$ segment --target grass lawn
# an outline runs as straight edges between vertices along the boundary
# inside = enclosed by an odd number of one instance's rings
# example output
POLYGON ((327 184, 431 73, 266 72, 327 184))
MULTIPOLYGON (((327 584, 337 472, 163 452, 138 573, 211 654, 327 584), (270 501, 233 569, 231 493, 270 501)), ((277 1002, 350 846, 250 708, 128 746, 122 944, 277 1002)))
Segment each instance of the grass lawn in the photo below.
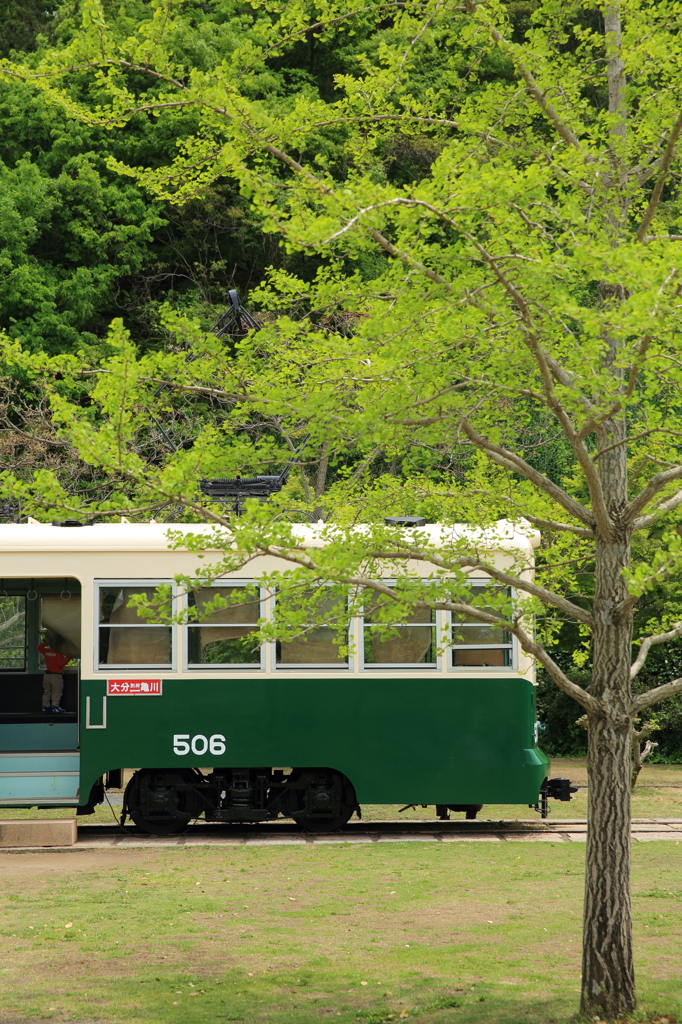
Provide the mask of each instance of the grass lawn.
MULTIPOLYGON (((632 808, 634 817, 682 818, 682 765, 645 764, 640 776, 637 789, 633 795, 632 808)), ((412 820, 435 819, 435 807, 407 809, 400 814, 400 805, 363 805, 363 820, 376 821, 391 819, 412 820)), ((587 813, 587 790, 582 787, 570 802, 550 801, 550 820, 585 818, 587 813)), ((539 819, 539 815, 525 805, 486 805, 479 815, 479 819, 539 819)), ((578 785, 585 786, 587 781, 585 760, 577 758, 552 759, 551 775, 568 777, 578 785)), ((68 816, 68 810, 60 809, 0 808, 0 818, 43 818, 68 816)), ((110 807, 105 803, 97 808, 94 814, 79 819, 82 824, 113 824, 115 820, 110 807)), ((120 803, 112 808, 120 816, 120 803)), ((452 818, 462 818, 463 814, 453 814, 452 818)))
MULTIPOLYGON (((0 854, 0 1021, 21 1022, 38 1019, 164 1024, 220 1024, 227 1020, 269 1024, 316 1024, 327 1021, 379 1024, 417 1018, 424 1024, 545 1024, 568 1021, 577 1008, 584 846, 558 843, 387 843, 380 844, 119 850, 0 854)), ((682 842, 650 842, 634 849, 634 914, 642 1020, 682 1016, 682 842)))

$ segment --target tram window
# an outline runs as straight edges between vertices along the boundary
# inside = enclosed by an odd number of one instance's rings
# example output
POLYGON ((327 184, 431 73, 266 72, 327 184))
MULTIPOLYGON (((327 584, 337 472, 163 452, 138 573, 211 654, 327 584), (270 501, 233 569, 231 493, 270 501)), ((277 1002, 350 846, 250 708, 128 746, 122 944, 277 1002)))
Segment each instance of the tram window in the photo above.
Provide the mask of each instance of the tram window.
MULTIPOLYGON (((302 626, 300 634, 289 640, 276 641, 276 663, 278 667, 291 668, 296 667, 345 668, 348 664, 348 656, 340 654, 337 629, 330 625, 302 626)), ((338 614, 339 597, 324 594, 324 587, 316 591, 305 591, 301 597, 302 602, 313 601, 316 607, 316 616, 322 618, 328 616, 331 622, 338 614)))
POLYGON ((170 627, 161 625, 150 625, 137 615, 137 608, 129 606, 130 597, 141 594, 152 600, 156 586, 133 586, 105 585, 99 587, 99 651, 98 662, 101 667, 113 666, 148 667, 165 666, 170 667, 172 663, 172 640, 170 627))
POLYGON ((25 672, 27 661, 27 628, 26 599, 25 595, 0 597, 0 670, 25 672))
POLYGON ((381 621, 380 610, 381 604, 390 599, 377 595, 371 595, 374 608, 365 612, 363 623, 363 646, 364 664, 369 667, 410 666, 436 666, 435 612, 431 609, 425 608, 414 608, 401 622, 391 627, 391 633, 382 635, 377 623, 381 621))
POLYGON ((216 667, 234 666, 259 668, 261 664, 260 644, 256 638, 261 608, 260 594, 247 591, 244 585, 230 585, 201 588, 189 593, 188 606, 196 609, 201 622, 187 625, 188 667, 192 668, 210 665, 216 667), (205 608, 217 595, 229 602, 229 606, 206 613, 205 608))
MULTIPOLYGON (((477 667, 482 668, 513 667, 513 648, 512 635, 507 631, 479 621, 472 617, 460 616, 452 614, 452 664, 454 668, 477 667)), ((494 590, 496 594, 511 595, 509 588, 482 586, 476 586, 477 596, 494 590)), ((490 607, 490 611, 497 610, 490 607)))

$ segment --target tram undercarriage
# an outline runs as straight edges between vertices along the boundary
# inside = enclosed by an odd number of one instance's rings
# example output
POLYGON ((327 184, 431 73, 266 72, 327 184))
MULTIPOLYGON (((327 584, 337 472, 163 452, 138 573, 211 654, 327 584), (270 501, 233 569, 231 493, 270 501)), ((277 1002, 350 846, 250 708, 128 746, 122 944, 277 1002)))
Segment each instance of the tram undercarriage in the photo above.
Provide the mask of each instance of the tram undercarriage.
POLYGON ((151 833, 166 835, 181 831, 202 814, 208 822, 256 822, 273 820, 281 816, 291 818, 308 831, 332 831, 346 824, 354 812, 361 814, 353 786, 343 773, 327 768, 297 768, 286 774, 283 769, 257 768, 216 768, 207 776, 194 769, 141 769, 134 774, 125 790, 122 821, 128 816, 141 828, 151 833))

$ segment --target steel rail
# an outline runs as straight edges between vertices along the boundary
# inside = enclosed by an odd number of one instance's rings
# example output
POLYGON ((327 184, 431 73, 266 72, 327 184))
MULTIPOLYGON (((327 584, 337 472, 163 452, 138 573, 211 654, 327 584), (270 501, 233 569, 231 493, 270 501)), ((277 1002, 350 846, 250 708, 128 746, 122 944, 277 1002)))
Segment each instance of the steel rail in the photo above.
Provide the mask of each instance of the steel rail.
MULTIPOLYGON (((134 827, 116 825, 79 824, 77 848, 120 847, 198 845, 325 845, 330 843, 405 842, 449 842, 453 841, 516 842, 538 841, 554 843, 584 842, 587 826, 585 819, 506 820, 396 821, 354 821, 333 833, 308 833, 288 821, 253 824, 195 823, 180 835, 152 836, 134 827)), ((648 819, 633 819, 632 836, 635 841, 649 841, 656 838, 682 842, 682 819, 648 819)))

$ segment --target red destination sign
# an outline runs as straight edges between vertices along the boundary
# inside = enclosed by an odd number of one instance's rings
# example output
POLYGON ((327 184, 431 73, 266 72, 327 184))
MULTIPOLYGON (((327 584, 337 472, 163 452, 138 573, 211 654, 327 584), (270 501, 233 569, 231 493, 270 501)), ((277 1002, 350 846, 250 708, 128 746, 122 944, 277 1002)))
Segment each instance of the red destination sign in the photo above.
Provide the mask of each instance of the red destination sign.
POLYGON ((128 696, 135 695, 145 696, 156 695, 162 695, 162 679, 109 679, 107 682, 107 696, 122 695, 128 696))

